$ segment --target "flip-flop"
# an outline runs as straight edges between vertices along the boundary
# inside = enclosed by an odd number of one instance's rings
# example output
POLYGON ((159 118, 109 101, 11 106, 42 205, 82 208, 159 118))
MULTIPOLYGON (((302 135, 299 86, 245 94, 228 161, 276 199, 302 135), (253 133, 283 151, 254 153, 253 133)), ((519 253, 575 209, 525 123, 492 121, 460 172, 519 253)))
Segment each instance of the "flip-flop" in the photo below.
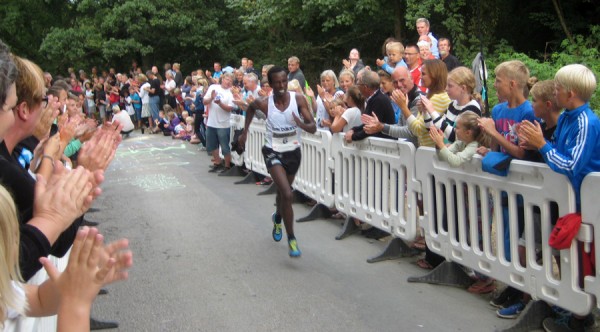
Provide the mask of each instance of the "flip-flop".
POLYGON ((416 265, 423 269, 429 270, 433 269, 433 266, 428 262, 424 259, 420 259, 416 261, 416 265))

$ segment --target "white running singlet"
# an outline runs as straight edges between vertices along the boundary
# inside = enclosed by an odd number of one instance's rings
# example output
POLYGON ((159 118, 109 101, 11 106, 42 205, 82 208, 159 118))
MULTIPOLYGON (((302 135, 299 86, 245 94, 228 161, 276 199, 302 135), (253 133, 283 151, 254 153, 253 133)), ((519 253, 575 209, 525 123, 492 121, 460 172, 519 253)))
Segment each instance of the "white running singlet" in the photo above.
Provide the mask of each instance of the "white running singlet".
POLYGON ((297 126, 293 116, 294 113, 300 119, 295 92, 288 92, 290 95, 290 101, 288 107, 283 111, 280 110, 275 106, 273 96, 269 96, 268 101, 268 111, 266 125, 265 145, 276 152, 285 152, 292 151, 300 147, 301 128, 297 126))

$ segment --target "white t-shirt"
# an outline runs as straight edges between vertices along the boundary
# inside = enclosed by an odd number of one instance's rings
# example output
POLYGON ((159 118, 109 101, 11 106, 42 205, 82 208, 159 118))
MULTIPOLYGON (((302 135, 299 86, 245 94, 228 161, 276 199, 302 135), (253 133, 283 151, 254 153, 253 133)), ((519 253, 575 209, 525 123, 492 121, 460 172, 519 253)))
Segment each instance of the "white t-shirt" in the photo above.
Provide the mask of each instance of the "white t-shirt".
MULTIPOLYGON (((230 128, 230 123, 231 113, 223 109, 213 100, 209 108, 207 126, 215 128, 230 128)), ((226 105, 232 107, 234 106, 233 101, 233 96, 230 89, 226 89, 222 88, 220 84, 212 84, 208 89, 204 97, 210 99, 212 95, 212 91, 216 91, 217 97, 221 99, 221 103, 226 105)))
POLYGON ((340 116, 348 123, 343 127, 343 132, 346 132, 354 127, 359 126, 362 124, 361 117, 361 113, 360 109, 356 107, 351 107, 353 108, 349 108, 340 116))
POLYGON ((139 94, 142 101, 142 104, 148 104, 150 101, 149 91, 146 91, 146 88, 150 88, 151 86, 149 82, 145 82, 140 88, 140 90, 139 94))
POLYGON ((175 81, 171 79, 172 80, 166 80, 165 83, 165 89, 164 91, 165 95, 169 95, 169 92, 176 88, 176 83, 175 81))
POLYGON ((122 110, 118 113, 114 114, 113 118, 113 122, 118 119, 119 123, 123 125, 122 131, 126 132, 134 129, 134 125, 128 113, 127 112, 122 110))

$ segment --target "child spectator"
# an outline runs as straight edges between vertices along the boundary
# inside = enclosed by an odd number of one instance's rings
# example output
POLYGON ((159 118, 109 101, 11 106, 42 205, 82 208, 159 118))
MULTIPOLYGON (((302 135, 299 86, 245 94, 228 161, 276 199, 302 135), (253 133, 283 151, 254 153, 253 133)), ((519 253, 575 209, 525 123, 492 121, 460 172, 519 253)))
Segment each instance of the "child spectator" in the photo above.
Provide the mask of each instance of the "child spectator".
POLYGON ((404 45, 400 42, 394 41, 386 44, 387 61, 378 59, 376 60, 376 64, 382 69, 388 73, 391 74, 396 67, 401 66, 407 67, 407 64, 403 61, 404 53, 404 45))
POLYGON ((458 167, 466 162, 470 161, 480 145, 485 146, 485 134, 478 125, 478 121, 481 115, 471 111, 466 111, 457 116, 455 129, 456 139, 450 146, 446 146, 444 142, 444 133, 438 128, 431 128, 430 135, 436 147, 438 156, 440 160, 448 162, 451 167, 458 167))
MULTIPOLYGON (((526 157, 525 150, 518 145, 517 125, 526 120, 535 121, 532 104, 526 99, 524 92, 527 88, 529 77, 529 69, 520 61, 514 60, 502 63, 495 68, 496 78, 494 85, 500 98, 508 101, 496 105, 492 111, 492 118, 483 118, 479 119, 481 128, 491 137, 491 150, 498 150, 509 155, 514 158, 522 159, 526 157)), ((510 242, 510 234, 508 218, 508 198, 502 201, 504 233, 504 256, 507 261, 511 261, 510 242)), ((522 199, 518 199, 519 237, 522 232, 524 223, 524 219, 522 199)), ((482 147, 477 151, 484 156, 488 149, 482 147)), ((507 197, 507 193, 502 193, 502 197, 507 197)))
POLYGON ((142 115, 141 117, 142 109, 142 102, 141 98, 139 94, 134 86, 130 86, 129 90, 130 92, 130 98, 131 102, 135 115, 136 125, 136 129, 138 128, 142 128, 142 115))
MULTIPOLYGON (((600 151, 600 121, 590 108, 589 101, 596 88, 596 78, 591 70, 581 64, 572 64, 561 68, 555 75, 555 94, 557 106, 566 109, 558 118, 557 125, 553 135, 554 139, 549 141, 544 138, 541 125, 535 121, 523 121, 519 129, 519 135, 524 141, 523 145, 534 147, 540 152, 548 165, 551 169, 568 177, 575 192, 577 212, 581 210, 581 196, 580 190, 582 181, 587 174, 600 171, 600 157, 597 152, 600 151)), ((567 323, 548 318, 544 320, 543 324, 545 331, 584 331, 585 317, 572 315, 567 323)))
POLYGON ((188 141, 190 141, 191 138, 194 132, 193 133, 194 127, 194 119, 189 116, 185 118, 185 126, 183 122, 178 125, 175 129, 175 135, 171 137, 176 138, 188 141))
POLYGON ((458 67, 450 72, 448 75, 446 91, 449 97, 453 101, 449 105, 445 114, 440 115, 434 108, 430 100, 422 101, 432 121, 426 123, 427 127, 431 124, 442 130, 446 139, 450 142, 455 142, 455 122, 460 113, 467 111, 471 111, 481 116, 481 95, 474 92, 475 84, 475 78, 471 70, 465 67, 458 67))
POLYGON ((345 132, 357 126, 361 126, 361 117, 364 107, 364 99, 360 93, 358 87, 354 86, 350 88, 344 96, 344 102, 347 108, 340 106, 335 107, 333 112, 334 114, 334 119, 332 123, 329 119, 323 121, 325 126, 329 128, 332 133, 345 132))
MULTIPOLYGON (((168 129, 169 125, 169 121, 167 117, 165 116, 165 112, 166 111, 163 110, 159 111, 159 117, 155 122, 155 128, 150 132, 153 133, 157 133, 162 132, 166 136, 170 135, 170 133, 168 129)), ((164 105, 167 106, 169 105, 164 105)), ((170 110, 170 105, 169 108, 170 110)))
MULTIPOLYGON (((557 104, 554 95, 554 81, 548 80, 534 84, 530 93, 532 97, 532 104, 535 116, 543 120, 541 125, 544 138, 549 141, 552 141, 553 134, 561 111, 557 104)), ((490 303, 499 308, 496 312, 498 317, 511 319, 515 318, 519 315, 531 298, 530 294, 528 294, 509 286, 501 293, 505 295, 498 297, 490 303)), ((521 137, 521 130, 517 129, 519 136, 519 145, 526 149, 527 159, 533 161, 543 162, 543 158, 536 148, 527 144, 521 137)), ((541 243, 541 219, 539 207, 534 207, 533 215, 534 235, 536 246, 541 243)), ((519 240, 518 254, 521 266, 526 266, 526 256, 525 241, 523 235, 519 240)), ((551 205, 551 219, 554 223, 558 217, 558 211, 556 205, 551 205)))
POLYGON ((169 105, 165 105, 164 109, 167 114, 168 123, 167 130, 163 130, 163 134, 166 136, 171 136, 177 126, 182 122, 176 113, 176 112, 171 109, 171 110, 167 112, 165 107, 169 105))

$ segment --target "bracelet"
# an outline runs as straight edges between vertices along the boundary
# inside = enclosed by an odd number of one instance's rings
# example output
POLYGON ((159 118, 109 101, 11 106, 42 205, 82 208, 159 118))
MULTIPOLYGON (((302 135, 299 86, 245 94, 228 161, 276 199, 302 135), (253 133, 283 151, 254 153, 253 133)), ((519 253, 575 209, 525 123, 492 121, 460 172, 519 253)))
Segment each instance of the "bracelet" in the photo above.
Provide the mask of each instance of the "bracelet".
POLYGON ((44 154, 43 154, 39 160, 36 166, 35 167, 36 174, 41 166, 43 160, 45 159, 49 159, 51 162, 52 168, 54 172, 55 165, 54 167, 54 160, 50 155, 44 154))
POLYGON ((43 153, 42 158, 41 160, 45 159, 49 159, 51 162, 53 170, 54 168, 54 161, 53 157, 49 156, 51 155, 44 154, 43 153))

